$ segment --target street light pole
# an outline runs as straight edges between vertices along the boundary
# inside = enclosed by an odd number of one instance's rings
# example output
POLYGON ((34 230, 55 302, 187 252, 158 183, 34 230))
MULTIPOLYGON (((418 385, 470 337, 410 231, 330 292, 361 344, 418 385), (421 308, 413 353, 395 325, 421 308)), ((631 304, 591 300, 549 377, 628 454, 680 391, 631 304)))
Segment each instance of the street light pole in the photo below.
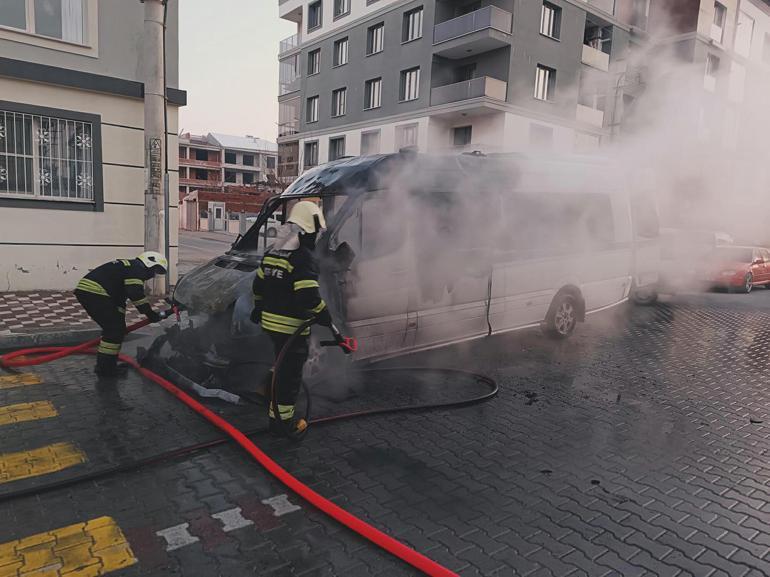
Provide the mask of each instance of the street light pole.
MULTIPOLYGON (((140 0, 144 5, 143 65, 144 75, 144 129, 145 174, 144 219, 144 249, 164 253, 164 222, 168 208, 163 206, 163 163, 165 143, 164 126, 165 99, 163 46, 164 24, 164 0, 140 0)), ((158 296, 165 293, 165 281, 160 277, 150 283, 150 294, 158 296)))

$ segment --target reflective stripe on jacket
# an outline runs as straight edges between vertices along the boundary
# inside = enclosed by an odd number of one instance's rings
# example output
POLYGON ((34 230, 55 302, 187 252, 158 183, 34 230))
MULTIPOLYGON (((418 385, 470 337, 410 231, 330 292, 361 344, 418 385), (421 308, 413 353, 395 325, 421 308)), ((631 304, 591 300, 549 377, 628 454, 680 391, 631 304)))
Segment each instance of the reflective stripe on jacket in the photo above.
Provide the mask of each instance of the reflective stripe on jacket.
POLYGON ((151 277, 151 273, 139 259, 119 259, 102 265, 89 272, 78 283, 75 290, 107 297, 111 300, 117 308, 123 309, 128 298, 141 312, 146 315, 151 308, 144 291, 144 283, 151 277))

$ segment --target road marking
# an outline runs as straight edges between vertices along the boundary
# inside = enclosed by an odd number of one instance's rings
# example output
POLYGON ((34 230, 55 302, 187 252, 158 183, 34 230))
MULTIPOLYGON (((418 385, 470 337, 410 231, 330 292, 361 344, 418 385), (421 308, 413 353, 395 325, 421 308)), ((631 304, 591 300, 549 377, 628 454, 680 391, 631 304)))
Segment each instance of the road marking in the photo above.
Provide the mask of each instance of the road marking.
POLYGON ((5 406, 0 406, 0 426, 13 424, 47 418, 55 417, 59 414, 53 404, 49 401, 35 401, 37 402, 22 403, 5 406))
POLYGON ((216 513, 211 515, 212 517, 221 521, 223 525, 222 529, 224 532, 228 532, 255 524, 252 520, 244 518, 242 514, 242 509, 239 507, 216 513))
POLYGON ((200 538, 194 536, 189 533, 189 523, 185 523, 167 528, 156 532, 157 535, 165 539, 167 543, 166 551, 172 551, 200 541, 200 538))
POLYGON ((72 466, 86 462, 86 456, 81 450, 71 443, 58 443, 36 449, 14 453, 0 454, 0 484, 51 473, 59 471, 72 466))
POLYGON ((84 523, 80 523, 42 533, 10 542, 0 544, 0 577, 24 577, 33 575, 43 577, 95 577, 133 565, 137 560, 120 528, 111 517, 101 517, 84 523))
POLYGON ((301 507, 293 504, 288 500, 288 497, 285 493, 271 498, 262 500, 262 503, 271 507, 274 511, 273 515, 277 517, 296 511, 301 510, 301 507))
POLYGON ((16 374, 0 376, 0 390, 14 388, 20 386, 40 384, 42 383, 41 377, 33 373, 19 373, 21 374, 16 374))

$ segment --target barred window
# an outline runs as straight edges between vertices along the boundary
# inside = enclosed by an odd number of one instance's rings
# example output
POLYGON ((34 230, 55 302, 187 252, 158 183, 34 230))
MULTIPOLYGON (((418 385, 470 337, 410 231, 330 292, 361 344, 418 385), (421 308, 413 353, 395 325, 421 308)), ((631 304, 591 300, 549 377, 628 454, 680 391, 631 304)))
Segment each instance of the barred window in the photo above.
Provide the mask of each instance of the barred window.
POLYGON ((0 197, 51 200, 94 202, 94 125, 90 122, 0 109, 0 197))

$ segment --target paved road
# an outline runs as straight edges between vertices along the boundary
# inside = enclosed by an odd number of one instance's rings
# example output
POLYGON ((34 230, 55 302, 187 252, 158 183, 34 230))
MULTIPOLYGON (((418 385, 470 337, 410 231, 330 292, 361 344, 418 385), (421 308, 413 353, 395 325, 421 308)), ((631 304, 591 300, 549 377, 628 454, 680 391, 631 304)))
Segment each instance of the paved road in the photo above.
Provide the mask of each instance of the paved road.
MULTIPOLYGON (((685 295, 649 308, 622 307, 591 318, 571 341, 553 343, 534 330, 499 336, 390 362, 463 368, 487 373, 500 382, 501 395, 485 405, 428 413, 392 415, 315 427, 301 446, 256 435, 259 445, 312 488, 464 576, 672 576, 757 577, 770 575, 769 387, 770 291, 758 290, 750 295, 685 295)), ((278 485, 237 449, 225 446, 100 480, 0 504, 0 575, 17 575, 46 565, 53 576, 81 566, 82 574, 220 576, 396 576, 416 574, 322 516, 278 485)), ((155 386, 132 376, 113 387, 96 386, 87 359, 64 360, 29 372, 24 383, 0 383, 0 495, 216 437, 211 428, 155 386)), ((346 391, 337 383, 336 398, 379 403, 378 395, 398 403, 416 384, 400 380, 346 391)), ((265 423, 254 408, 211 405, 245 428, 265 423)))
POLYGON ((179 230, 179 274, 184 275, 197 266, 206 262, 222 254, 229 249, 236 237, 225 233, 207 232, 194 232, 179 230))

